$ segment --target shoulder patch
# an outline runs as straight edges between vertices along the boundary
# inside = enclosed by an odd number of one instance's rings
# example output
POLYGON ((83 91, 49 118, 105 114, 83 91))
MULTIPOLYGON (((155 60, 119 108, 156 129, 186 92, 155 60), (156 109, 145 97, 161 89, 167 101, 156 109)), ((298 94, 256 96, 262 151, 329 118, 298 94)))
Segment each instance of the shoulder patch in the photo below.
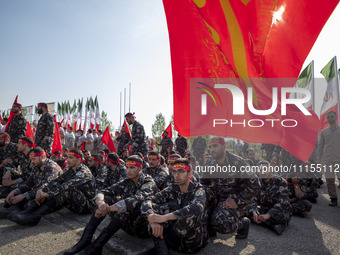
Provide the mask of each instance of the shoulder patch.
POLYGON ((281 186, 280 185, 279 190, 281 192, 285 190, 285 187, 281 186))
POLYGON ((195 196, 202 196, 203 195, 203 191, 201 190, 197 190, 195 194, 195 196))
POLYGON ((51 176, 48 177, 48 182, 51 182, 53 179, 53 177, 51 176))
POLYGON ((150 189, 151 189, 151 185, 149 184, 144 184, 141 188, 141 190, 150 189))

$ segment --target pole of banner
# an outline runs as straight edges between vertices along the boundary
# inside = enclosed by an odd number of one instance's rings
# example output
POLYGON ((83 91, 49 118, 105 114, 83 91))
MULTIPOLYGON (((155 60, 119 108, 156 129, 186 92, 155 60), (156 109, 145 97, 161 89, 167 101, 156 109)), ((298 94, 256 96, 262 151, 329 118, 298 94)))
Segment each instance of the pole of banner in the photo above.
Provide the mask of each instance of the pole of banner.
POLYGON ((311 65, 311 76, 312 74, 311 83, 312 99, 312 109, 315 113, 315 88, 314 84, 315 86, 314 81, 314 60, 312 60, 311 65))
POLYGON ((121 119, 122 105, 122 92, 120 92, 120 128, 121 126, 121 119))
POLYGON ((337 69, 337 58, 335 55, 334 59, 335 79, 336 85, 335 83, 337 96, 338 113, 338 121, 340 117, 340 108, 339 97, 340 99, 339 93, 340 95, 339 90, 339 81, 337 69))
POLYGON ((131 112, 130 108, 131 104, 131 81, 129 84, 129 112, 131 112))
POLYGON ((124 117, 126 113, 126 88, 124 88, 124 117))

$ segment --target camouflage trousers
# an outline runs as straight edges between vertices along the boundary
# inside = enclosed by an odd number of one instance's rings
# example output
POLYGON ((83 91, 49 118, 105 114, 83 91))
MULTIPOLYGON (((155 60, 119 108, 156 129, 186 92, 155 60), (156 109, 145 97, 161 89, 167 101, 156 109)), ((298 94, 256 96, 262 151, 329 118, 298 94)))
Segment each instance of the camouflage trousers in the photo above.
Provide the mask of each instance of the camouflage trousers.
MULTIPOLYGON (((283 210, 273 215, 266 221, 265 220, 265 224, 272 226, 279 224, 288 225, 291 219, 291 215, 292 215, 291 211, 283 210)), ((264 207, 259 207, 259 209, 258 209, 260 214, 265 214, 272 208, 264 207)), ((249 217, 253 222, 253 217, 252 212, 250 215, 249 213, 249 217)))
POLYGON ((92 200, 88 198, 80 191, 76 189, 71 189, 67 191, 66 191, 55 197, 56 202, 57 206, 59 206, 63 205, 71 211, 80 214, 86 214, 90 213, 94 210, 95 206, 95 204, 92 200))
POLYGON ((223 234, 227 234, 235 232, 240 228, 242 227, 242 224, 240 212, 236 209, 226 209, 221 207, 221 201, 218 206, 215 209, 211 217, 211 224, 213 229, 219 233, 223 234))
POLYGON ((298 200, 298 201, 291 204, 292 206, 292 212, 297 214, 305 212, 309 212, 311 210, 312 206, 310 202, 306 200, 298 200))

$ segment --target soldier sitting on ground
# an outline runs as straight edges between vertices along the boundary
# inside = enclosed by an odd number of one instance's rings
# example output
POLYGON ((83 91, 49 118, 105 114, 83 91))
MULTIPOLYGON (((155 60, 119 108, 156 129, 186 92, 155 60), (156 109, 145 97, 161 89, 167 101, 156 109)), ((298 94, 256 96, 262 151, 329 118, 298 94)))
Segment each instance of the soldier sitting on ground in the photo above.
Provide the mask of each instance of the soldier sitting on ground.
MULTIPOLYGON (((192 170, 188 159, 177 159, 174 163, 172 170, 172 174, 174 177, 174 184, 157 193, 142 204, 142 214, 147 215, 154 243, 153 254, 168 254, 168 247, 183 252, 193 253, 197 252, 203 248, 208 244, 209 238, 207 230, 206 195, 202 185, 191 181, 192 170), (161 206, 166 203, 169 205, 169 213, 164 214, 161 209, 161 206)), ((150 251, 143 254, 150 254, 150 251)))
POLYGON ((64 206, 75 213, 82 214, 86 214, 92 212, 95 207, 94 203, 92 200, 95 194, 95 184, 94 179, 89 169, 82 162, 83 154, 77 150, 70 150, 67 161, 69 169, 57 178, 41 185, 35 194, 35 202, 30 204, 30 205, 24 212, 12 213, 9 219, 21 225, 36 225, 40 220, 42 216, 64 206))
POLYGON ((122 229, 128 233, 134 235, 141 237, 148 237, 148 224, 146 218, 141 216, 140 208, 143 201, 149 196, 154 194, 156 190, 156 186, 152 177, 142 172, 142 159, 135 155, 128 158, 126 164, 126 170, 128 178, 121 181, 99 192, 95 197, 95 202, 98 207, 94 212, 85 228, 82 236, 78 243, 70 249, 64 252, 64 255, 77 254, 81 255, 90 254, 101 254, 103 247, 114 234, 120 229, 122 229), (96 240, 91 243, 92 237, 100 223, 104 220, 106 214, 110 214, 112 217, 108 226, 104 228, 96 240))
POLYGON ((258 194, 252 202, 250 211, 250 218, 254 222, 261 225, 266 227, 272 230, 279 235, 281 235, 291 219, 292 209, 289 199, 289 192, 287 183, 285 179, 281 177, 274 175, 270 170, 270 165, 268 161, 260 161, 258 165, 262 171, 260 174, 260 182, 261 186, 258 194))

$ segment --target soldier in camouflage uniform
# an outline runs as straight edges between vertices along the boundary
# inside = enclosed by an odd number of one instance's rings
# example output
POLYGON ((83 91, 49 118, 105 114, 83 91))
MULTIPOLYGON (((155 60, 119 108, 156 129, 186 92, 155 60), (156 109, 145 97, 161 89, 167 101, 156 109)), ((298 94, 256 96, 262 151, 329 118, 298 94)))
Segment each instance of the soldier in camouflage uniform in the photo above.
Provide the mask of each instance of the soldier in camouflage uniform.
POLYGON ((147 175, 142 172, 142 161, 140 157, 136 156, 130 156, 126 163, 126 169, 128 178, 121 181, 107 188, 100 191, 95 198, 95 203, 97 204, 98 208, 93 214, 90 219, 79 242, 69 250, 64 253, 65 255, 74 254, 101 254, 103 247, 110 238, 120 229, 122 229, 128 233, 142 237, 148 236, 147 221, 141 214, 140 209, 141 204, 146 198, 155 193, 156 189, 155 183, 151 176, 147 175), (112 218, 108 226, 104 228, 96 240, 91 243, 92 237, 99 224, 105 219, 106 214, 111 214, 112 218))
POLYGON ((192 146, 193 153, 197 160, 201 164, 203 163, 204 159, 204 154, 206 147, 206 140, 201 136, 199 136, 194 139, 192 146))
POLYGON ((150 175, 154 180, 159 190, 161 190, 165 188, 165 184, 168 177, 168 173, 160 164, 160 156, 157 152, 153 151, 150 151, 148 157, 149 166, 143 169, 143 173, 146 174, 150 175))
POLYGON ((168 137, 168 133, 166 130, 163 134, 163 137, 160 144, 158 145, 161 146, 161 155, 165 158, 169 157, 168 156, 168 151, 172 150, 173 144, 173 143, 170 137, 168 137))
POLYGON ((9 168, 9 171, 6 172, 2 179, 2 182, 3 186, 12 186, 18 184, 20 184, 27 180, 31 172, 29 153, 32 150, 34 143, 32 139, 28 137, 22 137, 21 139, 20 137, 18 144, 17 143, 18 156, 12 161, 13 167, 9 168))
POLYGON ((247 166, 246 162, 238 156, 230 153, 226 150, 226 144, 224 139, 220 137, 213 137, 210 141, 209 146, 211 155, 213 159, 206 164, 209 166, 234 167, 238 172, 227 172, 216 177, 222 177, 224 178, 206 179, 207 175, 202 181, 211 189, 212 196, 211 201, 215 198, 217 199, 217 206, 212 213, 211 218, 211 225, 214 230, 220 233, 225 234, 237 232, 236 238, 241 239, 247 238, 250 224, 250 220, 245 217, 249 211, 251 202, 259 191, 259 181, 256 175, 252 172, 240 172, 241 167, 247 166))
POLYGON ((48 111, 47 105, 44 103, 39 103, 37 109, 39 114, 42 114, 41 118, 40 118, 38 123, 37 128, 35 135, 35 139, 36 145, 42 147, 50 156, 53 142, 53 138, 55 126, 54 119, 53 117, 48 111))
POLYGON ((77 150, 71 150, 69 153, 68 163, 69 169, 59 177, 48 183, 44 183, 37 191, 35 197, 36 204, 32 204, 30 208, 25 211, 12 216, 11 215, 11 220, 21 225, 36 225, 40 220, 42 216, 59 208, 64 205, 67 208, 73 212, 80 214, 86 214, 92 212, 95 207, 93 200, 92 200, 95 194, 95 182, 91 172, 82 162, 82 158, 83 156, 81 152, 77 150))
POLYGON ((11 139, 11 142, 16 143, 18 143, 18 140, 26 135, 27 123, 26 119, 25 118, 22 113, 22 105, 18 103, 14 103, 12 107, 12 111, 15 115, 13 117, 11 121, 8 125, 6 132, 10 135, 11 139))
POLYGON ((252 200, 250 212, 250 217, 255 223, 260 224, 272 230, 280 236, 283 232, 285 227, 290 221, 292 212, 292 208, 289 199, 289 192, 287 183, 285 179, 276 175, 272 174, 270 170, 268 161, 261 161, 258 165, 264 171, 260 173, 260 185, 261 183, 260 191, 257 196, 252 200))
POLYGON ((0 176, 2 179, 3 173, 3 169, 6 165, 10 165, 17 156, 18 153, 16 144, 11 142, 10 139, 11 139, 9 134, 7 133, 0 133, 0 176))
POLYGON ((92 173, 95 178, 96 186, 99 187, 103 184, 107 175, 107 171, 108 171, 106 167, 103 163, 103 156, 101 155, 92 155, 88 161, 88 166, 92 173))
POLYGON ((18 186, 19 187, 10 192, 6 198, 6 202, 11 206, 3 215, 13 212, 7 217, 11 220, 11 216, 13 216, 20 212, 21 210, 26 209, 31 206, 34 201, 36 192, 43 184, 48 183, 55 179, 63 173, 61 169, 56 162, 46 158, 44 150, 40 147, 35 147, 29 154, 31 162, 32 167, 32 171, 30 175, 26 181, 18 186))
POLYGON ((126 172, 125 162, 120 160, 117 154, 115 153, 109 153, 107 159, 106 163, 107 171, 107 175, 103 183, 99 186, 97 186, 98 191, 99 190, 107 188, 121 181, 127 177, 126 172))
POLYGON ((206 246, 209 240, 207 229, 206 196, 204 188, 201 184, 190 181, 192 172, 189 159, 177 159, 174 163, 172 174, 174 177, 174 184, 159 192, 152 196, 147 200, 143 202, 141 210, 143 214, 147 216, 152 232, 153 238, 155 245, 153 251, 158 254, 168 254, 168 247, 182 252, 193 253, 197 252, 206 246), (165 214, 161 211, 161 206, 165 203, 169 204, 169 212, 165 214))
POLYGON ((312 207, 306 196, 307 194, 307 186, 304 180, 299 178, 296 173, 293 172, 288 174, 287 179, 289 191, 289 198, 292 206, 292 210, 293 214, 298 214, 296 215, 304 216, 304 213, 310 211, 312 207))
POLYGON ((178 134, 178 138, 175 140, 176 150, 180 153, 181 157, 184 157, 185 155, 185 153, 187 149, 188 143, 187 145, 187 140, 184 136, 183 138, 180 134, 178 134))
POLYGON ((124 124, 121 129, 120 135, 115 139, 119 142, 117 153, 120 156, 118 157, 122 157, 123 147, 131 141, 131 137, 129 133, 127 132, 126 131, 126 127, 124 124))
POLYGON ((145 131, 143 125, 136 121, 134 116, 132 113, 128 113, 125 115, 126 121, 129 125, 133 125, 131 133, 132 137, 131 141, 124 146, 124 149, 128 149, 131 144, 131 149, 130 147, 129 151, 131 155, 136 154, 136 152, 138 152, 142 153, 143 157, 146 157, 148 151, 147 144, 145 138, 145 131))

